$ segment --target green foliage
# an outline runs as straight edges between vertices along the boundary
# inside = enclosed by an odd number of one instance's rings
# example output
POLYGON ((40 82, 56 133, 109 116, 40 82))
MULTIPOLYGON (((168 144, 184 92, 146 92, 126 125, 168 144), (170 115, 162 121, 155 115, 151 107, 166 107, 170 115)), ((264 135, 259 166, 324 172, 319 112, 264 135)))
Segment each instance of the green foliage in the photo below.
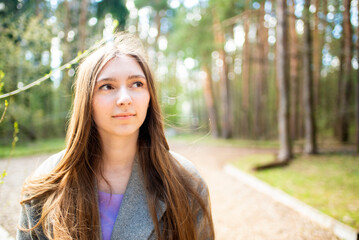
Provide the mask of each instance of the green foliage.
POLYGON ((104 1, 100 1, 97 5, 97 17, 101 19, 104 18, 107 13, 111 13, 112 17, 118 21, 118 28, 123 30, 129 13, 125 5, 125 1, 121 0, 102 0, 104 1))
POLYGON ((189 13, 190 13, 188 9, 182 7, 177 10, 175 18, 172 21, 173 26, 173 30, 169 36, 169 40, 170 44, 167 51, 170 52, 176 52, 180 51, 184 53, 183 58, 190 57, 194 58, 200 61, 201 64, 210 64, 211 60, 211 54, 214 49, 214 42, 212 28, 212 19, 210 9, 206 8, 201 9, 197 8, 193 9, 192 11, 201 16, 200 20, 198 21, 194 19, 186 19, 189 13), (182 44, 185 42, 187 44, 182 44))
POLYGON ((4 84, 2 81, 2 79, 3 79, 5 75, 3 71, 0 70, 0 94, 2 94, 2 91, 4 84))
MULTIPOLYGON (((8 102, 6 99, 4 102, 4 109, 0 119, 0 123, 3 122, 8 106, 8 102)), ((3 71, 0 70, 0 95, 2 94, 2 90, 4 83, 3 84, 2 80, 4 76, 5 75, 3 71)))
POLYGON ((325 154, 315 156, 298 156, 288 167, 255 172, 250 171, 254 166, 272 161, 275 156, 267 154, 258 154, 238 159, 235 163, 236 166, 245 171, 270 184, 275 187, 280 189, 327 214, 359 230, 359 165, 357 156, 353 155, 337 153, 325 154))
POLYGON ((166 0, 149 1, 145 0, 135 0, 135 6, 140 9, 141 8, 148 6, 152 7, 154 10, 158 12, 162 10, 167 10, 169 8, 168 3, 168 1, 166 0))
POLYGON ((0 175, 0 184, 3 184, 4 183, 3 179, 7 176, 7 173, 4 169, 3 171, 0 175))
POLYGON ((12 148, 11 152, 12 154, 15 149, 16 143, 17 143, 19 139, 18 137, 19 129, 18 123, 16 120, 14 123, 14 130, 13 135, 12 148))
POLYGON ((237 15, 241 13, 247 9, 245 8, 250 6, 246 6, 245 1, 229 0, 210 0, 210 6, 216 9, 216 11, 219 13, 219 17, 221 21, 228 19, 237 15))
MULTIPOLYGON (((0 46, 0 69, 6 73, 3 79, 3 85, 2 92, 10 92, 29 83, 35 79, 47 73, 50 69, 49 61, 44 62, 43 57, 46 52, 50 57, 51 35, 51 28, 45 23, 44 18, 41 14, 37 16, 32 16, 28 11, 16 17, 10 15, 4 18, 6 26, 0 33, 0 40, 2 44, 0 46)), ((35 130, 33 123, 39 119, 32 118, 30 112, 40 109, 49 109, 45 107, 49 102, 47 100, 53 84, 34 89, 31 93, 15 96, 8 99, 11 106, 7 112, 0 127, 1 142, 12 139, 14 134, 12 129, 15 123, 21 117, 24 121, 20 122, 25 128, 35 130), (25 120, 23 116, 28 116, 25 120), (15 111, 20 109, 23 111, 15 111)), ((28 134, 25 138, 31 138, 28 134)), ((28 133, 25 130, 24 134, 28 133)))

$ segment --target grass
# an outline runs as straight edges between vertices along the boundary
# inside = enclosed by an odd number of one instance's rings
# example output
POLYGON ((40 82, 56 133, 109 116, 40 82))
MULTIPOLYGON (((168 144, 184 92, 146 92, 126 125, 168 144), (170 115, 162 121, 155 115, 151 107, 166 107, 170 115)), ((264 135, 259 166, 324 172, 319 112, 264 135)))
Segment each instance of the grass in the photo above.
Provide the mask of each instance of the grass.
POLYGON ((251 170, 254 166, 272 161, 274 156, 269 154, 253 155, 239 159, 233 165, 243 170, 252 174, 258 178, 304 202, 311 206, 336 219, 359 230, 359 161, 358 156, 347 154, 332 153, 313 156, 297 156, 290 165, 283 168, 272 169, 256 172, 251 170))
POLYGON ((17 157, 22 156, 26 156, 40 154, 57 152, 58 151, 64 149, 65 145, 65 142, 63 138, 59 139, 49 139, 41 140, 33 142, 25 143, 21 143, 21 142, 17 144, 13 152, 11 152, 11 142, 6 146, 0 146, 0 158, 17 157))

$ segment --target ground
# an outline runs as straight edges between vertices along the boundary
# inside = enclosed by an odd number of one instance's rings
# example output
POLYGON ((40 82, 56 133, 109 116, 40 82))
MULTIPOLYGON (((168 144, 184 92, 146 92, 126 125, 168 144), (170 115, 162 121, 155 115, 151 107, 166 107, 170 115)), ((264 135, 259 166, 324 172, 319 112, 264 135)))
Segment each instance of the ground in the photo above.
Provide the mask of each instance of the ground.
MULTIPOLYGON (((181 154, 189 159, 193 162, 208 185, 210 192, 212 207, 212 211, 216 235, 216 239, 221 240, 237 239, 254 240, 285 240, 289 239, 296 240, 313 239, 317 240, 332 239, 337 239, 332 232, 319 226, 291 209, 276 202, 269 197, 258 192, 228 175, 223 170, 223 166, 235 158, 269 150, 260 150, 229 147, 216 147, 198 143, 170 142, 171 149, 176 152, 181 154)), ((25 179, 47 156, 38 156, 9 159, 0 159, 0 170, 7 169, 8 175, 5 179, 5 183, 0 186, 0 225, 4 227, 13 237, 15 235, 20 206, 19 205, 21 186, 25 179)))

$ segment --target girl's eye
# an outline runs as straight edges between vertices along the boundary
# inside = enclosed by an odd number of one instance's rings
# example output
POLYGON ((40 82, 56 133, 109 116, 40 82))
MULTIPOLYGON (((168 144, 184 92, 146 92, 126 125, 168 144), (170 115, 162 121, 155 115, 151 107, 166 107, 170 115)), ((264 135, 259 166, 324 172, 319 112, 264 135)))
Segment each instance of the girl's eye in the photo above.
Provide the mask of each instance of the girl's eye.
POLYGON ((103 90, 110 90, 114 88, 109 84, 105 84, 103 85, 98 89, 103 90))
POLYGON ((138 81, 133 83, 133 87, 138 88, 142 87, 144 84, 142 82, 138 81))

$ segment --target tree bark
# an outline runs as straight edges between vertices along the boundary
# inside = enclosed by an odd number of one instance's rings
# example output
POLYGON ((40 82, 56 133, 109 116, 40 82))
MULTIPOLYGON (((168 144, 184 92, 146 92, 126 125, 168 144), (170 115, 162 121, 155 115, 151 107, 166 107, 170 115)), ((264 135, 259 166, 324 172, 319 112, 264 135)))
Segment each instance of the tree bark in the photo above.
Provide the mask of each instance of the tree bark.
POLYGON ((80 14, 79 27, 79 37, 78 48, 81 52, 85 50, 86 48, 86 34, 87 20, 88 4, 88 0, 81 0, 80 14))
POLYGON ((317 106, 319 102, 320 96, 319 97, 320 81, 321 62, 322 58, 322 48, 320 42, 320 36, 318 27, 319 25, 319 15, 318 17, 319 9, 319 0, 314 0, 314 5, 316 9, 315 13, 314 14, 314 19, 313 40, 313 79, 314 89, 313 93, 314 101, 314 105, 317 106))
POLYGON ((231 106, 229 86, 229 81, 227 71, 226 55, 224 49, 225 39, 223 30, 221 26, 219 18, 215 9, 213 9, 213 20, 214 36, 215 42, 218 47, 219 57, 222 61, 223 64, 220 68, 220 86, 222 109, 221 119, 222 123, 222 138, 231 138, 233 133, 232 132, 232 122, 231 124, 232 117, 231 106))
MULTIPOLYGON (((71 60, 71 56, 70 45, 67 39, 68 34, 71 28, 71 12, 69 4, 70 4, 68 0, 63 1, 65 13, 64 26, 64 35, 62 47, 63 49, 63 65, 71 60)), ((70 94, 71 89, 71 85, 69 75, 68 77, 67 71, 64 71, 63 78, 61 84, 66 93, 66 94, 70 94)))
POLYGON ((343 15, 343 41, 344 46, 343 49, 344 51, 342 67, 343 74, 340 83, 341 83, 339 91, 339 133, 339 138, 341 142, 349 142, 349 116, 348 107, 350 100, 351 78, 351 74, 352 66, 351 68, 352 50, 352 32, 350 20, 350 10, 351 0, 344 0, 343 4, 345 9, 343 15))
POLYGON ((209 125, 211 133, 211 134, 214 138, 218 138, 219 137, 219 133, 217 125, 217 112, 214 103, 214 97, 212 85, 211 75, 209 70, 207 66, 203 66, 203 69, 206 73, 206 77, 204 81, 204 93, 205 101, 209 118, 209 125))
POLYGON ((312 56, 311 57, 312 49, 312 44, 310 24, 310 11, 309 13, 310 2, 306 0, 304 7, 303 15, 304 23, 303 48, 303 99, 305 131, 305 136, 304 153, 309 154, 317 154, 316 133, 315 114, 313 100, 313 74, 311 66, 312 56))
MULTIPOLYGON (((357 153, 359 153, 359 68, 357 71, 356 92, 356 143, 357 153)), ((359 61, 359 38, 357 38, 357 58, 359 61)), ((359 36, 359 26, 358 24, 357 31, 357 36, 359 36)), ((359 11, 359 3, 358 5, 358 13, 359 11)))
POLYGON ((277 39, 276 46, 276 62, 277 80, 279 92, 279 100, 278 119, 279 141, 280 147, 277 159, 278 162, 288 162, 292 157, 292 149, 291 140, 289 132, 289 105, 288 82, 288 67, 286 63, 287 59, 287 22, 285 14, 286 12, 286 0, 276 0, 277 6, 276 12, 277 16, 277 24, 276 35, 277 39))
POLYGON ((254 135, 256 139, 264 137, 266 121, 264 119, 265 113, 266 85, 267 76, 268 44, 268 29, 264 25, 265 19, 264 21, 265 10, 264 8, 265 2, 262 2, 260 8, 258 12, 258 19, 257 23, 258 27, 257 36, 257 45, 255 54, 256 58, 255 61, 256 77, 254 78, 255 82, 255 97, 254 101, 255 103, 254 120, 255 124, 254 129, 254 135))
MULTIPOLYGON (((250 13, 247 6, 246 10, 243 16, 244 26, 244 38, 245 36, 242 54, 242 105, 242 115, 243 135, 247 137, 248 137, 250 131, 249 130, 249 90, 250 68, 250 45, 248 36, 249 30, 249 15, 250 13)), ((246 5, 248 6, 250 1, 246 0, 246 5)))
POLYGON ((290 64, 290 89, 292 98, 291 99, 291 115, 290 119, 291 125, 290 130, 291 128, 291 137, 293 140, 297 139, 299 131, 299 107, 298 109, 300 94, 299 88, 298 65, 298 58, 299 54, 298 47, 298 40, 297 33, 295 27, 295 22, 296 18, 294 14, 294 10, 295 10, 294 6, 295 2, 292 0, 289 9, 288 26, 289 24, 289 50, 290 56, 289 60, 290 64))

